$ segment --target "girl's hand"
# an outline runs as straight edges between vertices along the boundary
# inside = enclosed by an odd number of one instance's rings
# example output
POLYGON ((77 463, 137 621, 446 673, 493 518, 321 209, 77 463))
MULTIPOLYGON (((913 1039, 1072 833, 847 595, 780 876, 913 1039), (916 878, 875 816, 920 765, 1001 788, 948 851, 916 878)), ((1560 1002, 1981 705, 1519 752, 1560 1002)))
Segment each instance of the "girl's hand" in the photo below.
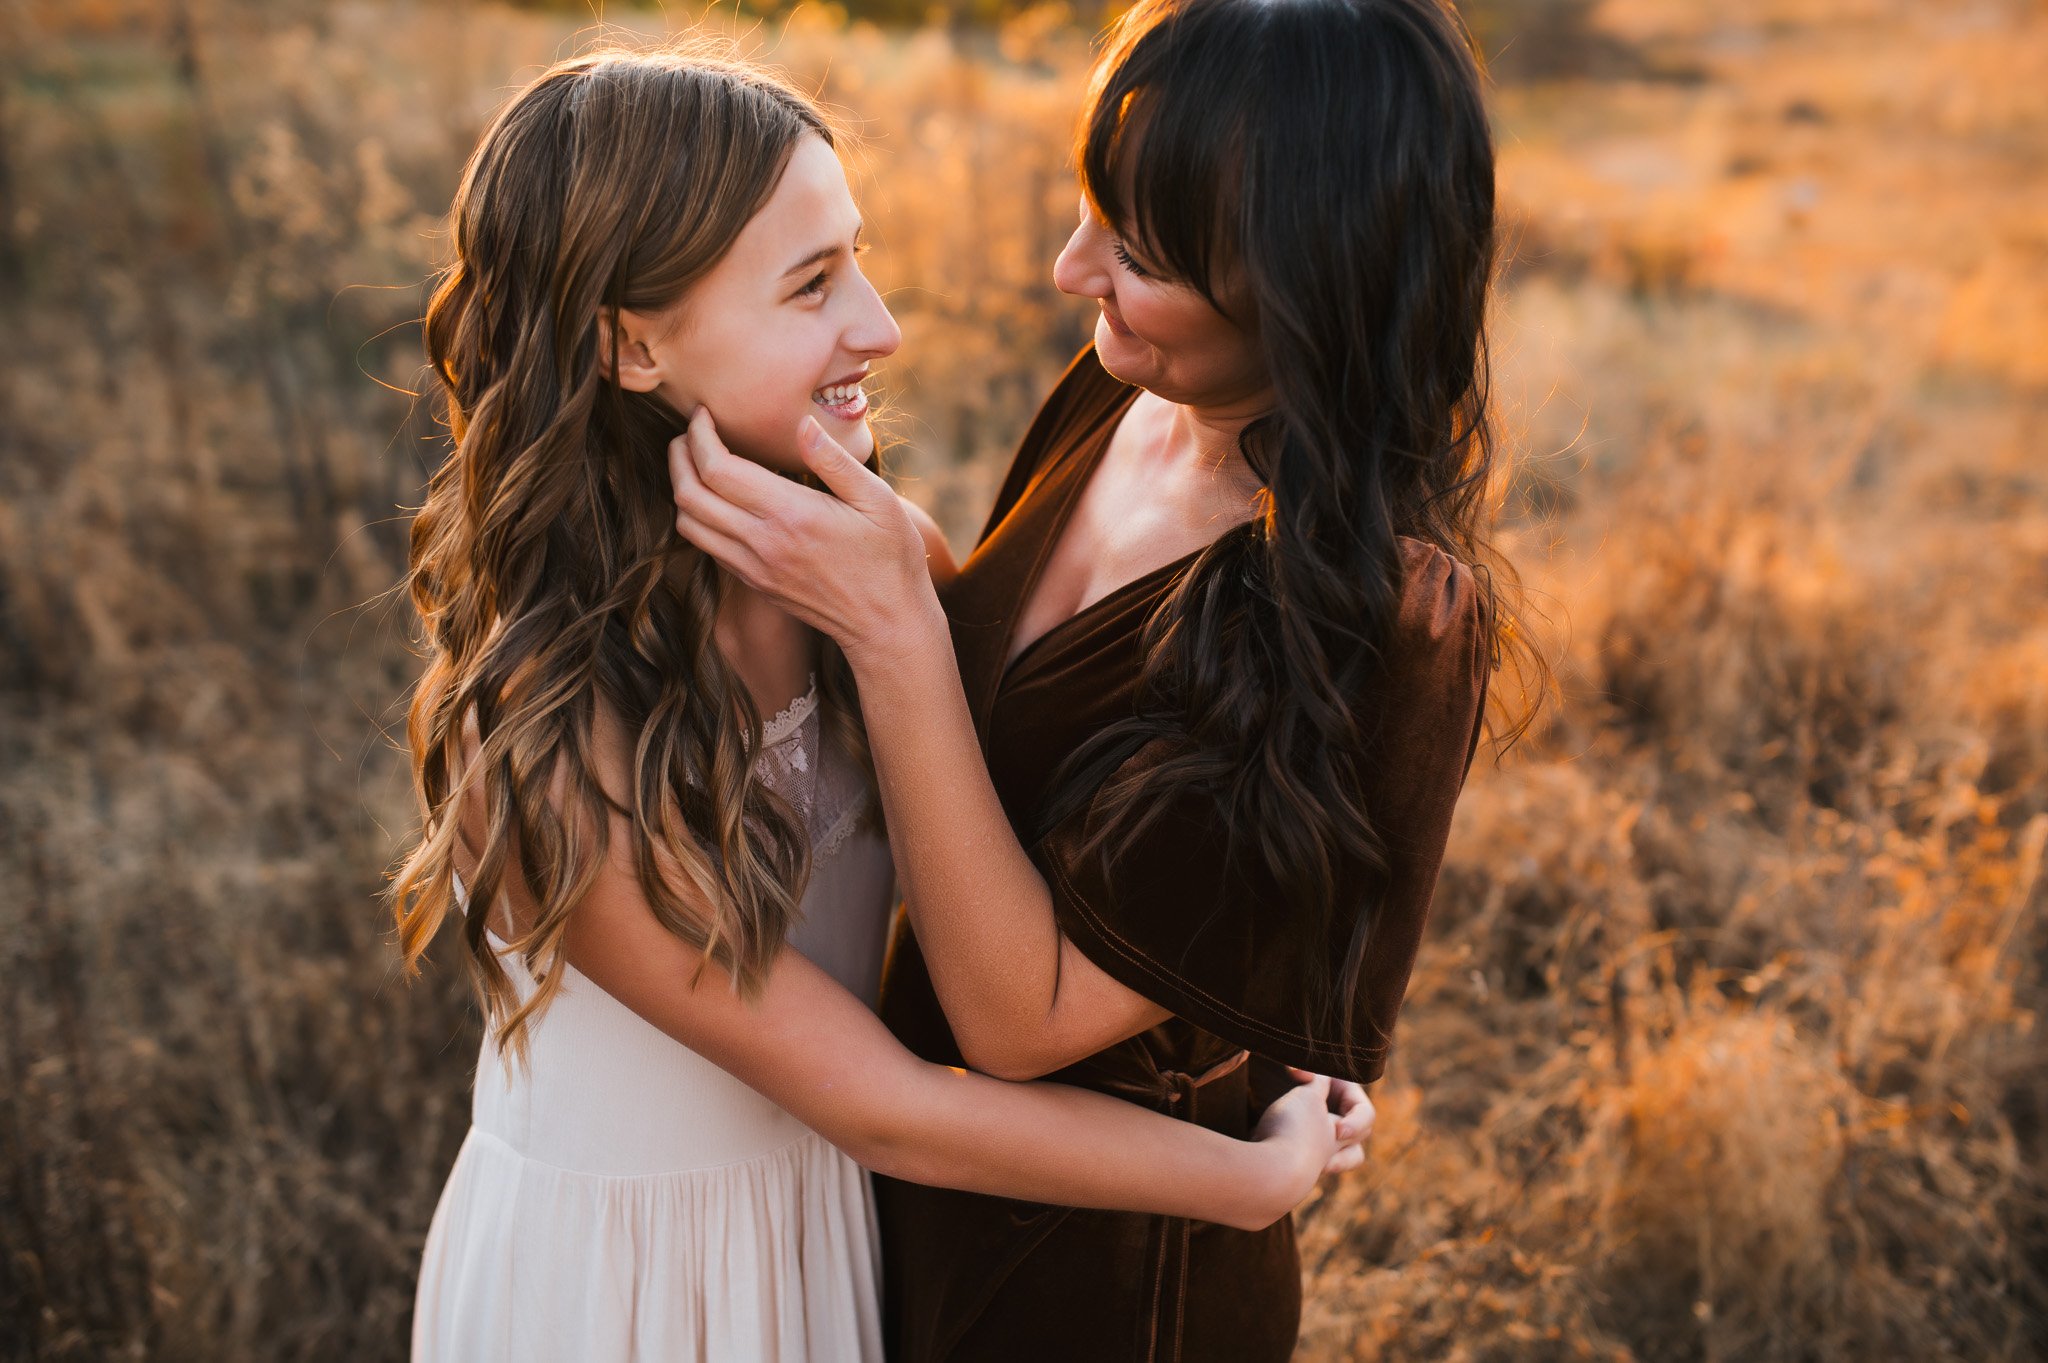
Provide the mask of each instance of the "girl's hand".
POLYGON ((1274 1180, 1275 1198, 1260 1209, 1270 1224, 1287 1214, 1307 1196, 1322 1177, 1360 1168, 1375 1119, 1374 1107, 1360 1085, 1289 1067, 1288 1071, 1299 1083, 1265 1110, 1251 1138, 1271 1152, 1278 1169, 1274 1180))
MULTIPOLYGON (((1364 1159, 1364 1144, 1370 1138, 1377 1112, 1362 1086, 1349 1080, 1328 1079, 1328 1109, 1336 1121, 1336 1138, 1339 1148, 1321 1172, 1325 1175, 1346 1172, 1361 1166, 1364 1159)), ((1289 1066, 1287 1072, 1304 1084, 1323 1077, 1289 1066)))
POLYGON ((894 491, 826 434, 814 417, 803 418, 798 443, 806 463, 830 491, 822 494, 729 451, 718 437, 711 415, 700 405, 685 432, 669 444, 669 460, 678 532, 747 584, 838 642, 857 671, 865 659, 887 665, 934 639, 946 644, 947 628, 931 584, 924 538, 894 491))
POLYGON ((1331 1081, 1325 1076, 1312 1075, 1266 1109, 1251 1136, 1263 1151, 1268 1151, 1277 1166, 1271 1185, 1275 1199, 1263 1204, 1260 1211, 1270 1225, 1288 1214, 1315 1186, 1324 1171, 1343 1153, 1337 1139, 1337 1118, 1328 1109, 1331 1081))

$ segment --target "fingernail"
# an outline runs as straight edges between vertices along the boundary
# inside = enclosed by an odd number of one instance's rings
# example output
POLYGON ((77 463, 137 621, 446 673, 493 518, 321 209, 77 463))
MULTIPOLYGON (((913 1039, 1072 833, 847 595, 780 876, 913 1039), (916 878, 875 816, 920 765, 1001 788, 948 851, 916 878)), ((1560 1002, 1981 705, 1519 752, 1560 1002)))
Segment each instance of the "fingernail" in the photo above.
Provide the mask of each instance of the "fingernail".
POLYGON ((814 417, 807 415, 800 424, 800 439, 807 449, 817 449, 823 437, 822 425, 814 417))

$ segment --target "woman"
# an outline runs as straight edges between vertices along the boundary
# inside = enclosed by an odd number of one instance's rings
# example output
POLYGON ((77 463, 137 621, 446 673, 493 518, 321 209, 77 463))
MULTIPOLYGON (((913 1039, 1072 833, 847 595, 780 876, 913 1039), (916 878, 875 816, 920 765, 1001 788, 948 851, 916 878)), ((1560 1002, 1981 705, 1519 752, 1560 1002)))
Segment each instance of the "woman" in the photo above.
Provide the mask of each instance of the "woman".
MULTIPOLYGON (((1494 252, 1492 151, 1475 61, 1457 19, 1431 0, 1144 0, 1112 33, 1081 120, 1081 221, 1054 268, 1059 288, 1100 301, 1098 327, 1027 433, 977 549, 938 600, 922 569, 922 544, 887 487, 812 428, 805 458, 836 499, 731 460, 702 414, 673 470, 680 533, 838 641, 855 674, 908 910, 884 981, 883 1018, 919 1055, 1016 1079, 1049 1074, 1234 1135, 1245 1131, 1274 1060, 1371 1081, 1382 1072, 1461 785, 1479 741, 1490 670, 1512 635, 1480 524, 1490 463, 1483 322, 1494 252)), ((1285 1359, 1297 1334, 1300 1274, 1289 1224, 1249 1231, 1178 1218, 1024 1204, 885 1181, 881 1190, 889 1341, 900 1359, 1285 1359)))
POLYGON ((429 1232, 416 1309, 414 1356, 424 1359, 877 1359, 880 1351, 871 1188, 859 1166, 990 1194, 1215 1218, 1253 1229, 1282 1218, 1324 1169, 1355 1166, 1369 1107, 1308 1075, 1240 1142, 1074 1088, 1005 1084, 911 1057, 871 1013, 892 889, 889 851, 869 812, 871 781, 842 658, 800 623, 673 538, 663 453, 687 410, 708 405, 743 456, 793 471, 799 415, 815 412, 843 447, 869 451, 861 380, 900 335, 857 263, 859 220, 824 121, 804 98, 752 68, 674 51, 600 53, 555 65, 510 101, 473 154, 453 210, 455 256, 428 310, 425 335, 456 443, 414 524, 410 583, 430 657, 408 725, 425 826, 392 891, 408 965, 457 906, 488 1017, 470 1131, 429 1232))

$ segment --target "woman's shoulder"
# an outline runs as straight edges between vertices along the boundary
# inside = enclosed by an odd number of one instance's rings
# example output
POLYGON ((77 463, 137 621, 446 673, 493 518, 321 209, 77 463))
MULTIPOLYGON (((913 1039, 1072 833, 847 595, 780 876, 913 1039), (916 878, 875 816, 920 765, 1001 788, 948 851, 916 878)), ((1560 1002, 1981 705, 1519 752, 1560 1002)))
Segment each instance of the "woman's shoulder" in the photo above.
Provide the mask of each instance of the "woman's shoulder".
POLYGON ((1479 742, 1495 658, 1494 619, 1490 596, 1473 568, 1435 543, 1402 535, 1400 539, 1405 578, 1383 681, 1392 707, 1407 715, 1412 723, 1394 727, 1429 732, 1431 743, 1462 735, 1464 765, 1468 770, 1479 742))
POLYGON ((1483 592, 1472 568, 1432 541, 1404 534, 1396 537, 1402 560, 1403 583, 1395 631, 1407 644, 1420 645, 1464 635, 1479 627, 1484 604, 1483 592))

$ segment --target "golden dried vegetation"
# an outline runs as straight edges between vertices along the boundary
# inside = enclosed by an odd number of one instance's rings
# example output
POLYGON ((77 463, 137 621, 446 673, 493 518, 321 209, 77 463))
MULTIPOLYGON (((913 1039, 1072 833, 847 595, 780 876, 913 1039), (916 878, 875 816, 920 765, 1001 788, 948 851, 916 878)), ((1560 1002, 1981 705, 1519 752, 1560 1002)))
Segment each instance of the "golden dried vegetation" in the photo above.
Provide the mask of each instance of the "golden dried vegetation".
MULTIPOLYGON (((1307 1359, 1607 1360, 2026 1359, 2048 1354, 2048 1054, 2038 1021, 2048 954, 2048 450, 2048 14, 2020 0, 1733 0, 1715 7, 1495 0, 1477 16, 1499 63, 1502 180, 1517 243, 1499 302, 1500 391, 1515 464, 1502 490, 1506 533, 1545 614, 1563 688, 1541 729, 1467 788, 1366 1169, 1329 1184, 1303 1212, 1307 1359)), ((347 1359, 400 1356, 420 1238, 463 1127, 476 1033, 454 969, 400 985, 375 894, 413 812, 385 726, 415 669, 392 585, 435 428, 401 391, 417 384, 417 317, 460 159, 517 76, 590 38, 574 16, 476 3, 0 0, 0 972, 0 1353, 39 1358, 347 1359)), ((986 28, 882 29, 804 8, 751 39, 847 113, 864 136, 859 190, 905 341, 886 390, 906 484, 965 543, 1023 422, 1091 321, 1046 279, 1075 203, 1064 152, 1087 42, 1052 8, 986 28)))

